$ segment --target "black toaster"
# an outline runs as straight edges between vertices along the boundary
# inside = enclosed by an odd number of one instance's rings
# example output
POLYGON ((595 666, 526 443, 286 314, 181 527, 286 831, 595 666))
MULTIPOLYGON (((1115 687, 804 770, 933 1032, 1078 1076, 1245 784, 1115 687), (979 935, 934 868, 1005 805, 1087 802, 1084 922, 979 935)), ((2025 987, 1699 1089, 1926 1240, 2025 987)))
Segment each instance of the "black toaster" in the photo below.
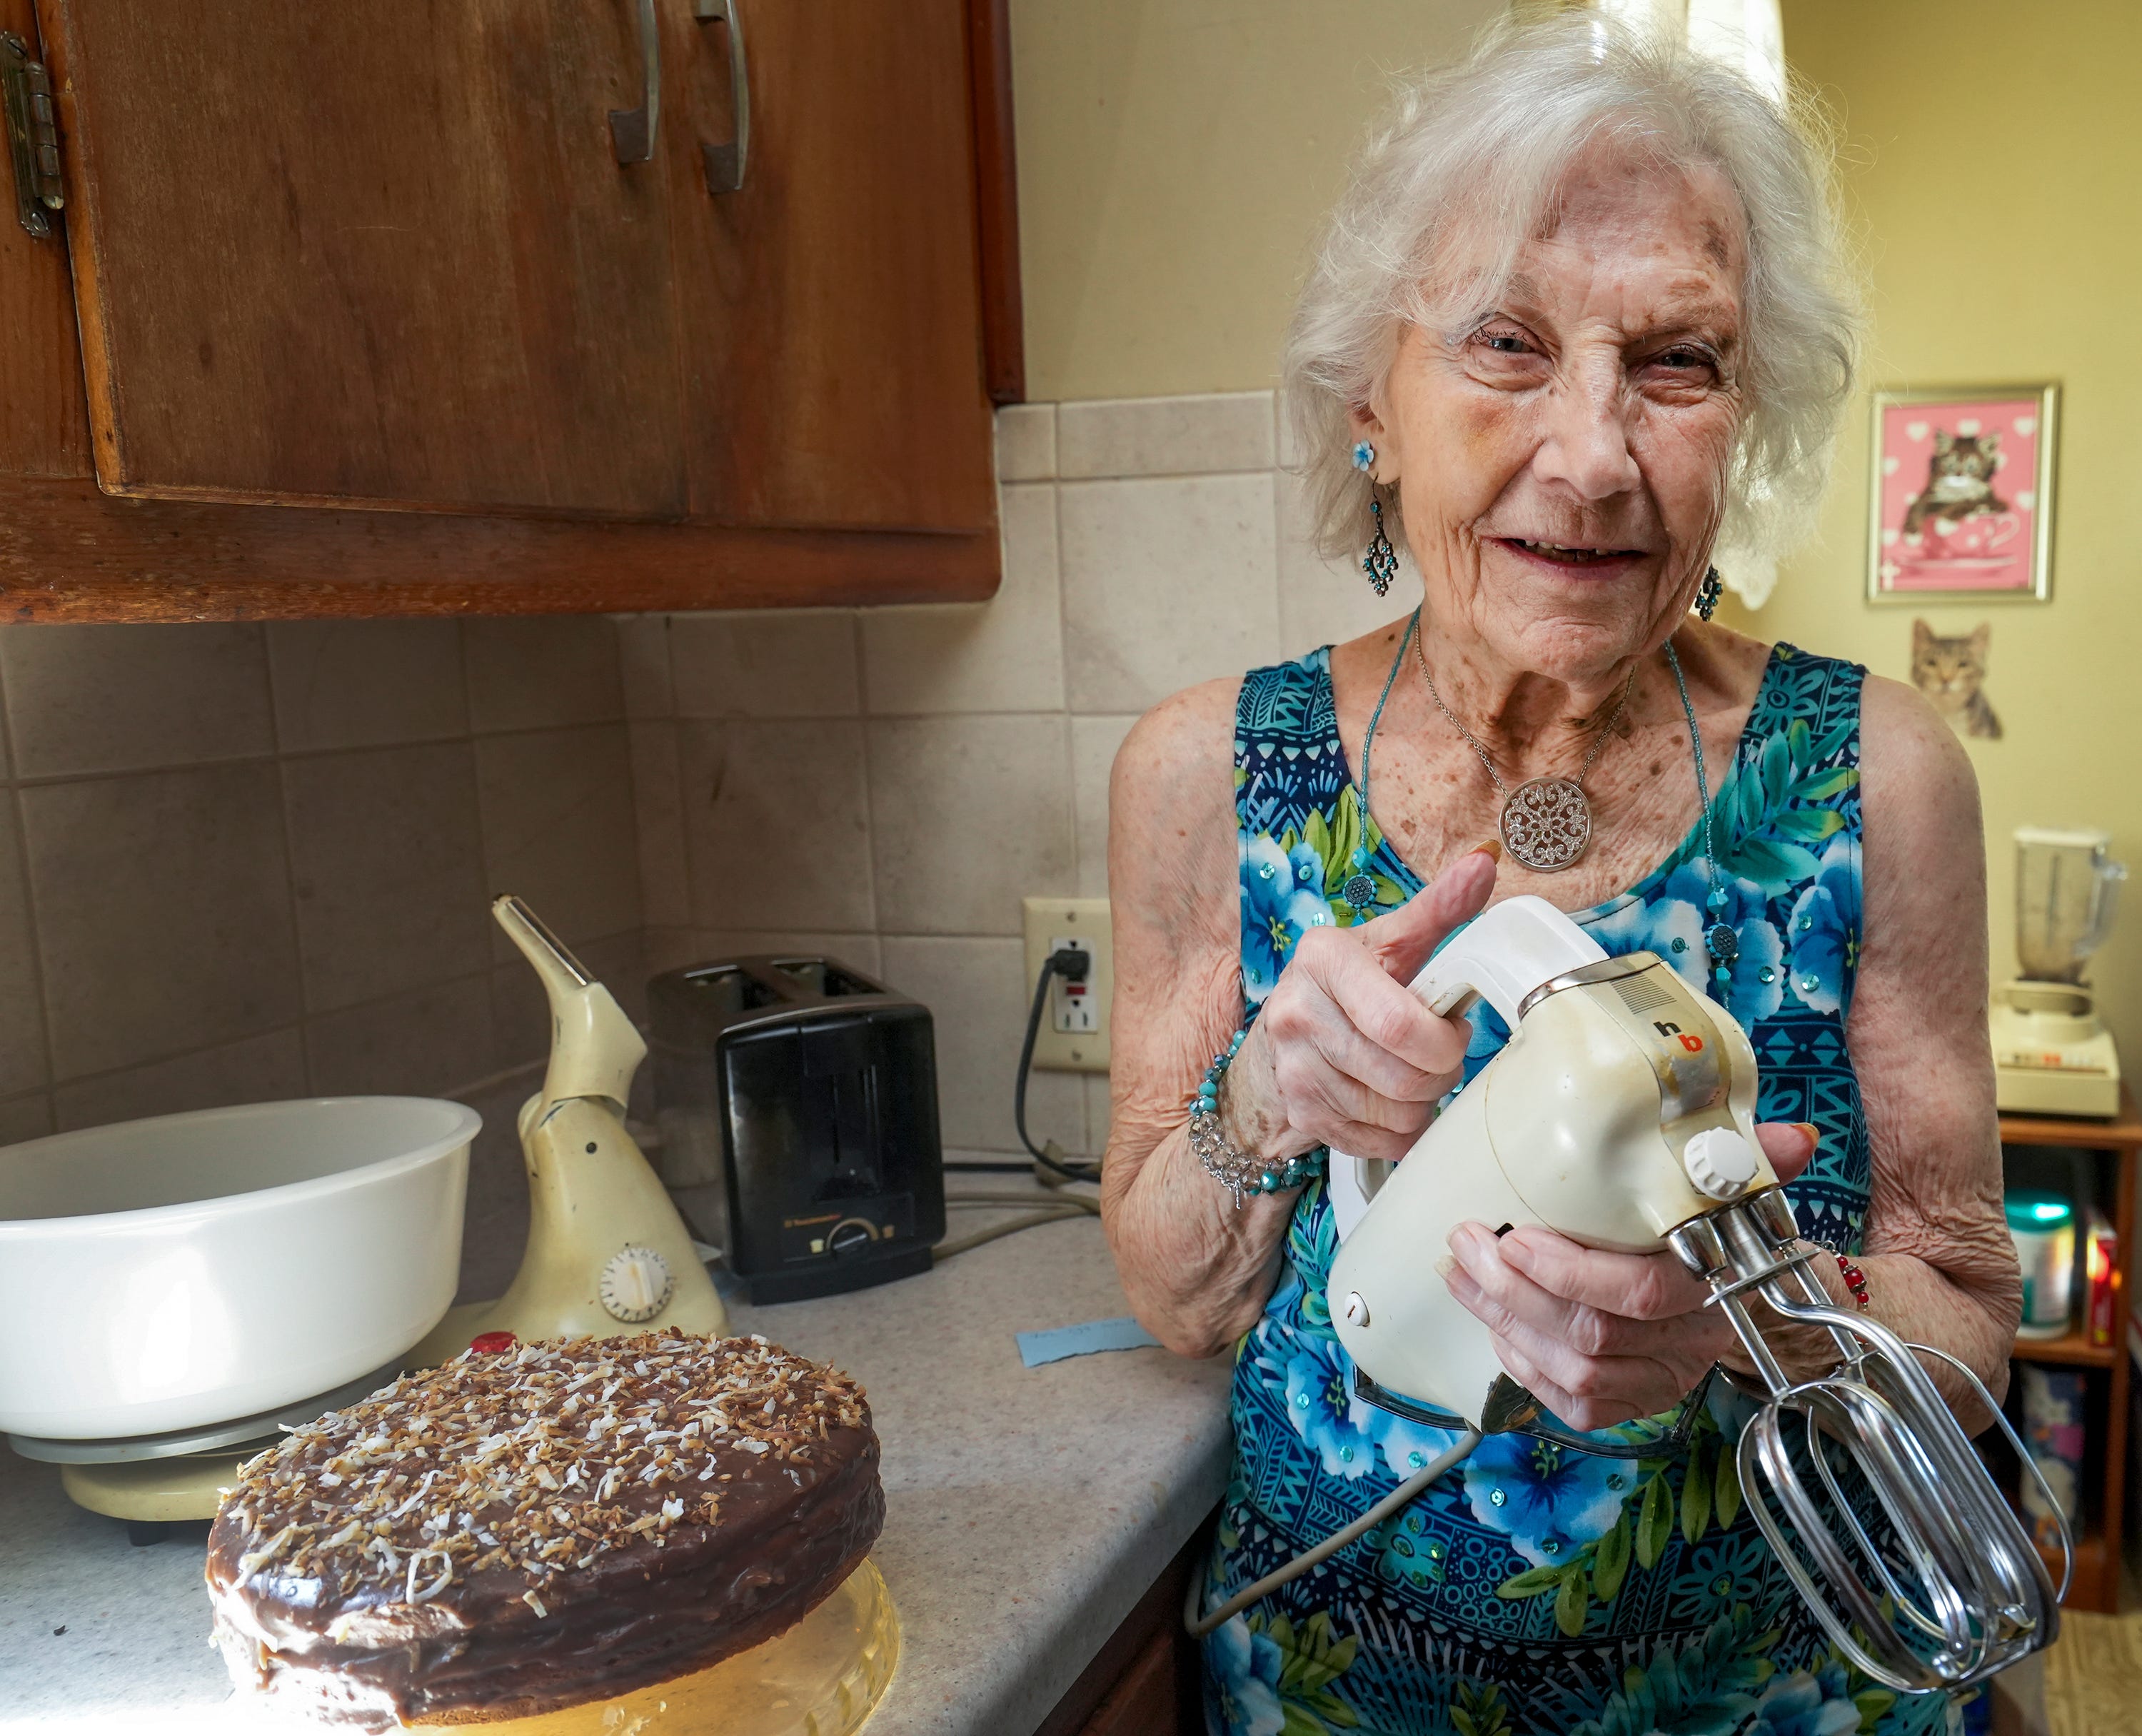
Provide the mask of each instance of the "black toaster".
POLYGON ((928 1269, 946 1222, 930 1012, 832 957, 766 956, 723 960, 664 972, 648 985, 660 1175, 698 1239, 720 1248, 754 1303, 782 1302, 849 1291, 928 1269))

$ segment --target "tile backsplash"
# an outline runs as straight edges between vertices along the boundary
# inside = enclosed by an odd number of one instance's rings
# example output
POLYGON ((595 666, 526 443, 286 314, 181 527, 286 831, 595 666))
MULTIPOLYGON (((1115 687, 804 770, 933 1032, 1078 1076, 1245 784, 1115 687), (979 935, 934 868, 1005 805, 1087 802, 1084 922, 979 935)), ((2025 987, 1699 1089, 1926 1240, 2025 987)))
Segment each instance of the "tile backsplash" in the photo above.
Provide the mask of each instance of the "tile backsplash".
MULTIPOLYGON (((1376 601, 1356 571, 1307 550, 1298 482, 1284 470, 1271 393, 1009 408, 998 420, 1004 581, 986 604, 634 617, 0 628, 7 779, 0 838, 0 1140, 178 1109, 314 1092, 405 1091, 466 1096, 492 1123, 470 1209, 505 1224, 522 1209, 510 1116, 547 1036, 538 985, 486 916, 491 891, 521 892, 637 1011, 647 972, 743 949, 822 948, 923 999, 936 1014, 944 1130, 955 1151, 1013 1152, 1012 1081, 1027 1003, 1019 902, 1024 893, 1105 893, 1109 763, 1135 716, 1174 690, 1373 627, 1409 601, 1376 601)), ((1042 1073, 1029 1093, 1032 1127, 1083 1153, 1106 1137, 1106 1080, 1042 1073)))
MULTIPOLYGON (((934 1010, 945 1142, 956 1152, 1015 1152, 1011 1089, 1029 998, 1020 936, 1023 894, 1106 893, 1108 772, 1118 746, 1137 715, 1177 689, 1370 630, 1410 605, 1398 591, 1380 603, 1352 566, 1321 561, 1307 546, 1299 481, 1281 468, 1273 393, 1255 393, 1010 408, 997 421, 1004 580, 986 604, 634 617, 619 622, 640 828, 639 860, 650 970, 748 950, 822 949, 876 973, 934 1010)), ((1106 1080, 1041 1072, 1029 1090, 1029 1128, 1078 1153, 1098 1150, 1108 1127, 1106 1080)))
POLYGON ((533 979, 491 934, 486 902, 492 888, 519 890, 630 994, 641 974, 641 875, 617 626, 602 619, 10 627, 0 631, 8 777, 0 813, 9 836, 0 848, 0 1140, 234 1100, 352 1091, 482 1095, 501 1075, 541 1056, 547 1030, 533 979))

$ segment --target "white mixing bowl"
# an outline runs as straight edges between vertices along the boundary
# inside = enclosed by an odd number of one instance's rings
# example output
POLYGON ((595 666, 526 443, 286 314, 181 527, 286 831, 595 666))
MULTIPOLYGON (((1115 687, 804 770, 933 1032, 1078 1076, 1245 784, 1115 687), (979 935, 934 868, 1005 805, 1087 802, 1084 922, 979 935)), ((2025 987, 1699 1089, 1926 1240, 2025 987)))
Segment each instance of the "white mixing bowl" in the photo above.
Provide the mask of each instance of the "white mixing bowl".
POLYGON ((460 1103, 412 1097, 353 1097, 249 1105, 160 1117, 74 1132, 0 1149, 0 1432, 50 1438, 100 1440, 167 1432, 240 1418, 324 1392, 378 1368, 414 1344, 445 1314, 457 1287, 469 1146, 481 1120, 460 1103))

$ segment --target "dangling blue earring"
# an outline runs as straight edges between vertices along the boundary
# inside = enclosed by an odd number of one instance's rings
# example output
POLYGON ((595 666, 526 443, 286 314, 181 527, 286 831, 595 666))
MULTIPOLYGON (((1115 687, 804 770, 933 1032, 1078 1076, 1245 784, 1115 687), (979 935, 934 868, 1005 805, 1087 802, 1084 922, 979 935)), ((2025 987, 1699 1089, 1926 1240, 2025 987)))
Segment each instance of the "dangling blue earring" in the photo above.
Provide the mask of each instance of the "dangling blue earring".
POLYGON ((1724 583, 1714 565, 1710 567, 1695 595, 1693 604, 1694 610, 1701 620, 1706 622, 1710 621, 1722 594, 1724 583))
POLYGON ((1394 551, 1384 530, 1381 503, 1372 497, 1370 503, 1374 530, 1361 565, 1377 596, 1385 596, 1399 565, 1394 551))
POLYGON ((1375 448, 1365 439, 1355 443, 1351 456, 1354 468, 1370 476, 1373 532, 1360 566, 1378 597, 1384 597, 1399 568, 1396 554, 1384 530, 1381 503, 1374 492, 1375 486, 1372 472, 1375 457, 1375 448))

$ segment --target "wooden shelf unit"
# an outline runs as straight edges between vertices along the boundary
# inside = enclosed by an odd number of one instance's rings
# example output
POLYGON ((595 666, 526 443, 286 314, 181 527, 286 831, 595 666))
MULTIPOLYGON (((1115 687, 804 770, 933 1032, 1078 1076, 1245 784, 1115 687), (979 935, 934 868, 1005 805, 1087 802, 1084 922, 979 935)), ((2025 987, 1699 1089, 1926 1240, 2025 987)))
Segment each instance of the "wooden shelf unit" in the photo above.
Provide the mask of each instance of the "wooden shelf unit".
POLYGON ((2075 1367, 2112 1368, 2125 1353, 2121 1345, 2101 1346, 2090 1343, 2085 1329, 2073 1329, 2056 1339, 2035 1339, 2019 1335, 2016 1341, 2014 1360, 2075 1367))
MULTIPOLYGON (((2094 1197, 2110 1205, 2117 1241, 2115 1342, 2108 1347, 2091 1344, 2085 1326, 2053 1340, 2016 1339, 2014 1361, 2102 1371, 2102 1381, 2092 1378, 2090 1411, 2101 1455, 2098 1476, 2085 1488, 2082 1534, 2079 1537, 2067 1606, 2113 1614, 2118 1607, 2125 1502, 2130 1363, 2126 1337, 2130 1274, 2135 1270, 2135 1211, 2137 1154, 2142 1150, 2142 1119, 2131 1091, 2123 1085, 2120 1115, 2109 1120, 2041 1115, 2001 1115, 2000 1135, 2003 1146, 2066 1148, 2110 1160, 2110 1188, 2100 1185, 2094 1197)), ((2060 1566, 2056 1553, 2048 1561, 2056 1575, 2060 1566)))

